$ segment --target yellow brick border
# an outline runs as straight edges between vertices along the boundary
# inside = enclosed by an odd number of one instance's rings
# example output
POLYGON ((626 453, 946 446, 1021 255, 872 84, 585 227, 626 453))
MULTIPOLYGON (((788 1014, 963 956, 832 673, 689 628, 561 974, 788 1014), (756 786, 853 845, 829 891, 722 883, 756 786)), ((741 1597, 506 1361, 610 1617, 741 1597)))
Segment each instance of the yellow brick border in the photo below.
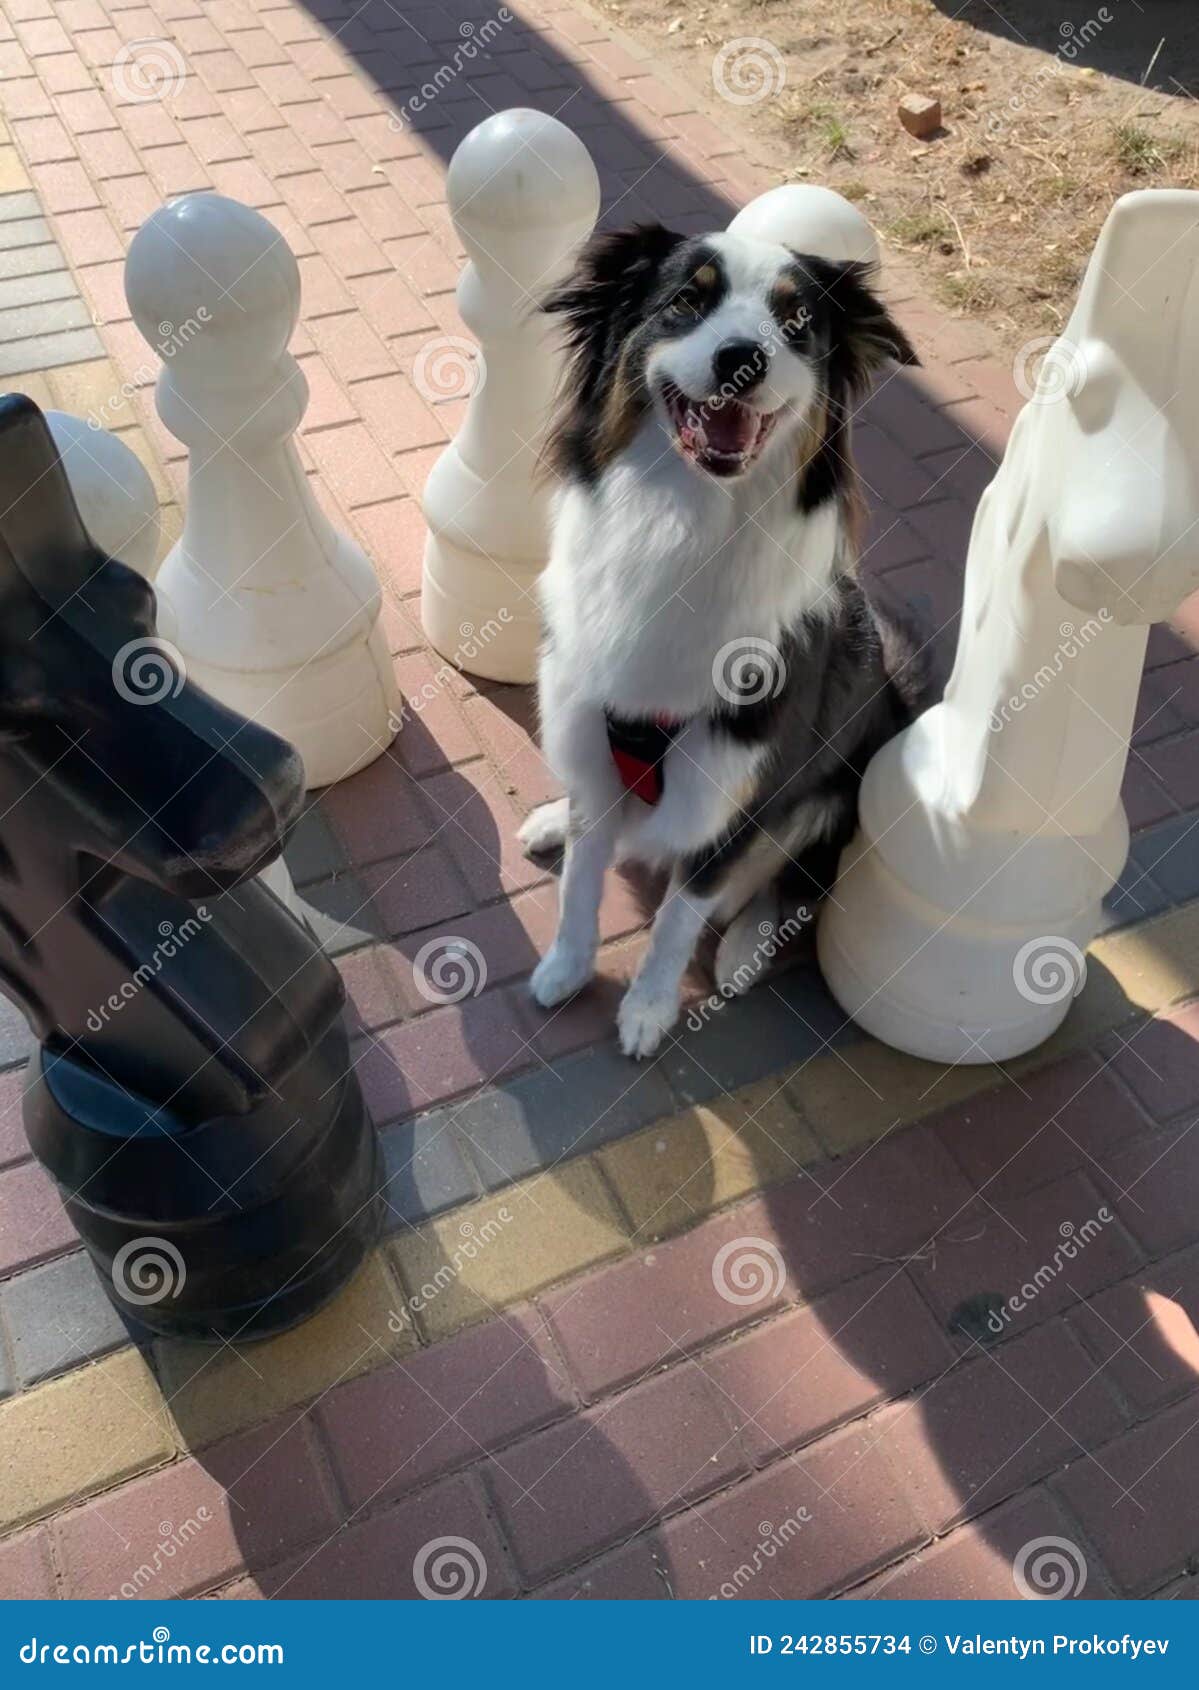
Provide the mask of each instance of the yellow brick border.
POLYGON ((32 185, 15 145, 8 143, 7 130, 0 121, 0 195, 32 191, 32 185))
POLYGON ((129 1348, 0 1404, 0 1529, 9 1530, 110 1487, 167 1460, 177 1452, 158 1386, 139 1351, 129 1348))
MULTIPOLYGON (((262 1343, 230 1350, 164 1343, 156 1347, 157 1384, 137 1351, 127 1349, 0 1403, 0 1533, 7 1532, 213 1441, 315 1400, 344 1380, 371 1370, 656 1239, 681 1233, 729 1205, 793 1175, 815 1160, 850 1151, 998 1083, 994 1067, 946 1068, 907 1057, 869 1039, 819 1056, 701 1107, 688 1109, 587 1155, 568 1160, 388 1240, 337 1300, 299 1329, 262 1343)), ((1056 1036, 1008 1069, 1027 1073, 1114 1030, 1199 993, 1199 906, 1198 900, 1136 927, 1102 937, 1090 949, 1088 986, 1056 1036)))

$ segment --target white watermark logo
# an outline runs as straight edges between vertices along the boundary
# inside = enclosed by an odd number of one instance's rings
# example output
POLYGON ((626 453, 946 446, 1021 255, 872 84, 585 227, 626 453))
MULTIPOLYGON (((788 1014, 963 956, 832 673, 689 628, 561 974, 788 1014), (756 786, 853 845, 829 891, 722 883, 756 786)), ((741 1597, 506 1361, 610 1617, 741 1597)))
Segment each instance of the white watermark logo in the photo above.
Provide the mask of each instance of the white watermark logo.
POLYGON ((1052 1536, 1033 1539, 1021 1547, 1014 1560, 1012 1572, 1014 1586, 1021 1598, 1028 1600, 1061 1600, 1080 1595, 1086 1585, 1088 1570, 1086 1559, 1079 1547, 1068 1539, 1052 1536))
POLYGON ((1031 1305, 1082 1252, 1086 1247, 1115 1217, 1107 1205, 1101 1205, 1094 1216, 1078 1226, 1069 1219, 1059 1225, 1060 1242, 1049 1261, 1040 1265, 1028 1282, 987 1315, 987 1326, 992 1334, 1001 1336, 1013 1318, 1031 1305))
POLYGON ((165 919, 158 924, 159 941, 145 960, 139 964, 130 977, 97 1008, 89 1010, 86 1023, 90 1031, 96 1033, 163 970, 164 966, 212 919, 207 906, 197 904, 195 913, 177 924, 165 919))
POLYGON ((112 76, 114 93, 124 102, 135 103, 170 100, 180 92, 187 78, 188 66, 183 53, 173 42, 160 38, 147 38, 123 44, 113 60, 112 76))
POLYGON ((810 1511, 804 1505, 787 1517, 777 1526, 766 1520, 758 1525, 758 1540, 749 1558, 738 1565, 708 1600, 735 1599, 745 1587, 812 1519, 810 1511))
POLYGON ((794 913, 777 925, 765 920, 758 927, 760 942, 754 948, 750 956, 738 964, 728 979, 720 981, 717 991, 689 1010, 685 1024, 692 1033, 700 1032, 711 1017, 728 1002, 742 995, 751 987, 788 940, 802 931, 812 916, 806 906, 799 906, 794 913))
POLYGON ((715 54, 712 64, 712 81, 716 93, 727 102, 739 106, 754 105, 779 94, 786 84, 786 68, 782 55, 771 41, 759 37, 738 37, 725 42, 715 54))
POLYGON ((786 1270, 780 1251, 772 1242, 756 1237, 743 1237, 728 1242, 719 1249, 713 1261, 712 1276, 714 1288, 725 1301, 737 1306, 751 1306, 778 1296, 785 1282, 786 1270))
POLYGON ((460 679, 462 670, 470 670, 473 662, 505 629, 513 619, 511 610, 505 605, 478 626, 468 621, 459 625, 460 642, 449 657, 420 688, 405 699, 398 710, 392 711, 389 717, 389 727, 392 734, 398 733, 410 714, 419 714, 460 679))
POLYGON ((390 120, 390 127, 398 130, 415 115, 422 113, 466 67, 473 63, 480 55, 513 19, 513 13, 505 6, 501 6, 495 16, 478 25, 468 19, 459 25, 460 43, 446 61, 427 77, 420 87, 390 120))
POLYGON ((1023 398, 1030 403, 1047 404, 1074 398, 1081 390, 1087 375, 1086 358, 1081 348, 1065 338, 1041 336, 1027 342, 1018 350, 1013 366, 1014 383, 1023 398))
POLYGON ((1013 962, 1013 980, 1019 995, 1030 1003, 1043 1006, 1058 1004, 1079 994, 1085 985, 1087 974, 1086 958, 1079 947, 1069 939, 1058 935, 1046 935, 1029 940, 1021 946, 1013 962))
POLYGON ((1060 42, 1054 55, 1042 61, 1034 75, 1023 82, 1000 110, 990 115, 985 126, 986 135, 995 140, 1002 135, 1009 123, 1017 118, 1027 105, 1030 95, 1048 86, 1079 58, 1081 54, 1115 17, 1106 5, 1098 8, 1096 16, 1077 26, 1067 20, 1059 25, 1060 42))
MULTIPOLYGON (((211 320, 211 314, 207 307, 199 306, 194 316, 178 326, 167 320, 159 324, 154 348, 164 361, 171 361, 211 320)), ((137 392, 138 388, 153 381, 157 373, 154 366, 143 362, 135 371, 132 379, 124 382, 97 408, 88 413, 88 427, 95 431, 105 426, 137 392)))
POLYGON ((1019 693, 1011 695, 992 712, 989 721, 990 731, 997 733, 1016 715, 1020 714, 1060 677, 1067 663, 1077 658, 1112 620, 1111 612, 1104 607, 1078 627, 1068 620, 1060 625, 1061 641, 1050 658, 1039 666, 1031 678, 1022 683, 1019 693))
POLYGON ((453 935, 431 939, 420 948, 413 962, 413 978, 418 991, 430 1002, 441 1005, 458 1003, 470 996, 478 996, 485 988, 488 973, 485 959, 479 947, 469 940, 453 935))
MULTIPOLYGON (((419 1313, 427 1308, 440 1293, 455 1282, 471 1263, 477 1260, 486 1248, 498 1238, 515 1217, 504 1205, 497 1210, 495 1216, 478 1226, 468 1218, 459 1223, 459 1241, 431 1278, 406 1300, 406 1308, 419 1313)), ((394 1333, 407 1331, 407 1322, 402 1314, 392 1311, 388 1319, 388 1327, 394 1333)))
POLYGON ((170 1521, 160 1522, 157 1529, 159 1539, 152 1552, 109 1599, 133 1600, 165 1570, 165 1564, 171 1561, 215 1516, 206 1506, 200 1505, 195 1513, 177 1526, 170 1521))
POLYGON ((454 1536, 447 1536, 428 1541, 418 1552, 413 1563, 413 1580, 420 1595, 427 1600, 461 1600, 481 1596, 486 1583, 488 1570, 484 1554, 470 1539, 454 1536))
POLYGON ((727 641, 714 656, 711 673, 713 684, 720 697, 730 704, 740 706, 752 706, 778 696, 786 683, 787 667, 780 650, 769 641, 751 635, 727 641))
POLYGON ((115 691, 127 702, 138 705, 155 705, 180 694, 186 682, 186 669, 182 655, 171 643, 155 636, 130 640, 117 651, 112 664, 112 678, 115 691))
POLYGON ((125 1302, 138 1306, 149 1306, 180 1295, 186 1283, 186 1268, 181 1252, 171 1241, 154 1235, 131 1240, 121 1246, 113 1258, 111 1276, 114 1288, 125 1302))
POLYGON ((466 337, 448 335, 434 339, 421 347, 413 362, 412 381, 418 392, 430 403, 471 397, 483 389, 486 379, 486 365, 481 349, 466 337))

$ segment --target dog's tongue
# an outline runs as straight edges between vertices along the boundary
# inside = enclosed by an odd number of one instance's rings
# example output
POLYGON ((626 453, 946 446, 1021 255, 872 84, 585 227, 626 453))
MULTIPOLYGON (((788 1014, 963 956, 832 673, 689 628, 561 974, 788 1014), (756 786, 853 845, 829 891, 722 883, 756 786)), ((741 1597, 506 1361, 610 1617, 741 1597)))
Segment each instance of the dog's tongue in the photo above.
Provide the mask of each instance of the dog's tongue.
POLYGON ((699 417, 707 447, 723 453, 738 454, 748 451, 756 436, 758 418, 748 406, 734 400, 705 403, 699 409, 699 417))

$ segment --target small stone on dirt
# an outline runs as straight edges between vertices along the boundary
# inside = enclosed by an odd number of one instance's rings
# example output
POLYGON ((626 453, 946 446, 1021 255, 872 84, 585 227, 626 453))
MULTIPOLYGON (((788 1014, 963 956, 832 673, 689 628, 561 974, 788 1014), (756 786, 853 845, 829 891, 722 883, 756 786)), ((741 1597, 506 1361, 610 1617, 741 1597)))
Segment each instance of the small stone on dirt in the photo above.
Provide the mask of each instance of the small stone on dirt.
POLYGON ((918 139, 926 139, 938 132, 942 125, 942 113, 940 100, 920 95, 904 95, 898 103, 898 116, 905 129, 918 139))

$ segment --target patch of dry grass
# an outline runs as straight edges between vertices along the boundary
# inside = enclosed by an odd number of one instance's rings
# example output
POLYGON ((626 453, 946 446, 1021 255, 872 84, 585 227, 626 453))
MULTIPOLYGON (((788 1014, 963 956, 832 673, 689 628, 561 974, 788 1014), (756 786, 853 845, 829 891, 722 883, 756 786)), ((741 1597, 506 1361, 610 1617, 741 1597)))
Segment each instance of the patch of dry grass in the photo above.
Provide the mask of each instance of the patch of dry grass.
MULTIPOLYGON (((1075 56, 1034 49, 944 13, 927 0, 702 0, 685 13, 675 0, 599 0, 602 8, 677 66, 726 127, 744 127, 785 178, 822 181, 860 202, 882 235, 915 256, 934 292, 956 311, 988 320, 1004 350, 1063 327, 1104 218, 1119 194, 1146 186, 1199 187, 1199 103, 1183 94, 1136 86, 1145 64, 1124 80, 1102 73, 1103 54, 1084 42, 1075 56), (775 46, 786 68, 785 85, 756 105, 733 107, 714 98, 711 75, 712 58, 722 43, 757 34, 775 46), (916 142, 897 121, 897 102, 906 93, 935 95, 942 101, 944 132, 928 142, 916 142)), ((1187 6, 1175 33, 1199 44, 1199 25, 1187 6)))

